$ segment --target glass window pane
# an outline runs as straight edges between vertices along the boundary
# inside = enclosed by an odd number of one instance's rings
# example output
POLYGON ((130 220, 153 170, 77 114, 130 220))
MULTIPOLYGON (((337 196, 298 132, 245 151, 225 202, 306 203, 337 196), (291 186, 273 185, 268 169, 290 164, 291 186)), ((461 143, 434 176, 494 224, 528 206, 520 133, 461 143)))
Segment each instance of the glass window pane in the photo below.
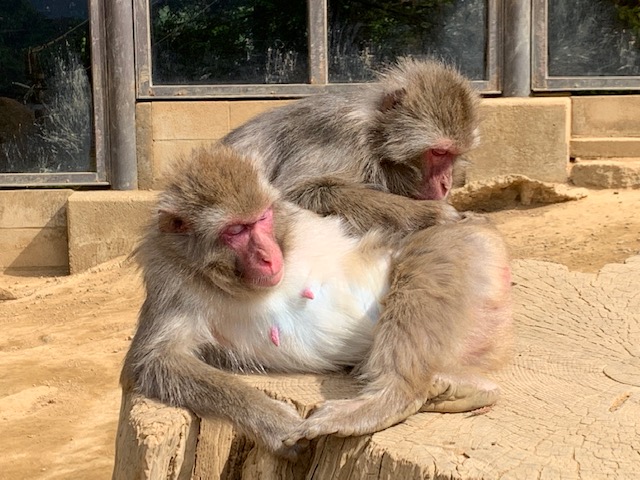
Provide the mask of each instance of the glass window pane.
POLYGON ((154 84, 248 84, 307 83, 307 16, 306 0, 160 0, 151 2, 152 75, 154 84))
POLYGON ((554 0, 548 2, 548 51, 549 57, 548 70, 550 76, 615 76, 640 75, 640 5, 637 0, 554 0))
POLYGON ((487 0, 417 0, 400 2, 385 0, 329 0, 329 77, 331 82, 353 82, 373 80, 373 72, 394 61, 396 57, 409 55, 418 58, 432 55, 457 64, 464 74, 475 80, 486 80, 485 67, 487 44, 487 0))
POLYGON ((92 97, 90 79, 90 44, 87 1, 70 2, 66 0, 22 0, 0 4, 0 173, 72 172, 96 170, 92 152, 92 97))

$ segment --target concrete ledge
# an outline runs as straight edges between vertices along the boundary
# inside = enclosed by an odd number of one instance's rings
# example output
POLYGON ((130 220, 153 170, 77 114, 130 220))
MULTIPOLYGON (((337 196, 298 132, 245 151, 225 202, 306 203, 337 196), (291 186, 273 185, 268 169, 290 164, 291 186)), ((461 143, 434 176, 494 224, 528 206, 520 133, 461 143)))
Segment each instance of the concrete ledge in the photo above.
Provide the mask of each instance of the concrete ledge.
POLYGON ((569 98, 502 98, 482 100, 481 108, 481 142, 479 147, 471 152, 468 156, 472 163, 467 173, 467 181, 486 180, 496 176, 510 174, 520 174, 536 180, 561 183, 566 182, 569 151, 570 110, 571 102, 569 98))
POLYGON ((573 184, 577 186, 591 188, 640 188, 640 160, 620 162, 610 161, 580 161, 572 166, 570 179, 573 184))
POLYGON ((0 270, 13 274, 68 274, 67 217, 67 201, 74 191, 58 189, 60 190, 16 190, 0 191, 0 270))
MULTIPOLYGON (((640 137, 621 137, 617 138, 605 137, 599 137, 597 138, 572 138, 570 147, 571 157, 594 158, 633 157, 640 157, 640 137)), ((640 119, 635 122, 640 122, 640 119)))
POLYGON ((609 95, 607 96, 579 96, 571 98, 572 108, 572 135, 576 136, 591 137, 640 137, 640 95, 609 95))
POLYGON ((75 192, 68 201, 69 270, 72 274, 80 272, 117 256, 130 253, 138 240, 142 227, 149 222, 152 209, 155 203, 156 192, 144 191, 95 191, 93 192, 75 192))

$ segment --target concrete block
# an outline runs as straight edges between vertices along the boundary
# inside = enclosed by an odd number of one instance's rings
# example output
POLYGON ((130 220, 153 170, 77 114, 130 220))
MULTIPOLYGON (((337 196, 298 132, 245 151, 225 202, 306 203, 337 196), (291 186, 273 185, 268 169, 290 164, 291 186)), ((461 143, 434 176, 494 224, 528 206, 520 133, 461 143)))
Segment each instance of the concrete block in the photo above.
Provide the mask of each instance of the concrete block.
POLYGON ((96 191, 92 192, 75 192, 68 200, 68 221, 69 267, 72 274, 77 273, 118 256, 130 253, 138 240, 142 229, 150 220, 152 209, 155 204, 156 192, 144 191, 96 191))
POLYGON ((230 117, 229 125, 231 130, 236 128, 262 112, 285 105, 292 102, 292 100, 264 100, 260 101, 245 101, 229 102, 230 113, 230 117))
POLYGON ((74 190, 9 190, 0 192, 0 229, 17 228, 40 228, 45 227, 54 228, 66 228, 66 205, 68 197, 72 194, 74 190))
POLYGON ((67 219, 67 201, 73 190, 8 190, 0 192, 0 269, 6 273, 19 274, 27 273, 40 274, 68 274, 67 219))
POLYGON ((640 137, 620 137, 616 138, 608 137, 599 137, 595 138, 571 138, 570 151, 572 157, 577 158, 604 158, 627 157, 635 158, 640 157, 640 137))
POLYGON ((0 269, 6 273, 17 274, 28 272, 64 274, 68 273, 69 265, 67 235, 66 227, 20 228, 0 229, 0 269))
POLYGON ((589 161, 579 162, 573 165, 570 175, 570 179, 573 185, 590 188, 640 188, 640 158, 635 161, 627 161, 623 162, 609 161, 589 161))
POLYGON ((205 140, 222 138, 229 130, 229 102, 223 101, 188 101, 184 102, 152 102, 152 124, 154 140, 205 140))
POLYGON ((571 103, 570 98, 502 98, 483 100, 481 108, 481 145, 472 151, 468 156, 472 163, 467 172, 467 181, 485 180, 498 175, 519 174, 538 180, 549 182, 566 182, 569 146, 570 111, 571 103))
POLYGON ((579 96, 571 98, 572 106, 572 135, 588 137, 640 137, 640 95, 615 95, 610 96, 579 96))

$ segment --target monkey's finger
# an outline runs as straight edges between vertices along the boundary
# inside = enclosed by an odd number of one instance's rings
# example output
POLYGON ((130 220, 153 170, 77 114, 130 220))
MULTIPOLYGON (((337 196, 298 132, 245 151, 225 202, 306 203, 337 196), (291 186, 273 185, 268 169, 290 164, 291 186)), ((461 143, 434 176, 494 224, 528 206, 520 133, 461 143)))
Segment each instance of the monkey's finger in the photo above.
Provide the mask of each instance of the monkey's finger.
POLYGON ((307 425, 304 425, 292 433, 284 442, 285 445, 292 445, 305 442, 308 444, 310 440, 326 435, 330 435, 338 433, 341 429, 337 428, 324 428, 328 425, 321 425, 314 422, 307 425))

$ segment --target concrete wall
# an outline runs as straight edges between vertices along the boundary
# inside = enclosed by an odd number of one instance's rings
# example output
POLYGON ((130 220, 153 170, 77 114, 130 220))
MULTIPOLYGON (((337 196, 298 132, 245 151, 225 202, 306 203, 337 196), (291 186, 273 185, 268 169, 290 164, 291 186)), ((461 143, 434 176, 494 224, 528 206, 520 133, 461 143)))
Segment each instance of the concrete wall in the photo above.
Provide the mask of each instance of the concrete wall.
POLYGON ((68 197, 72 194, 72 190, 10 190, 0 192, 0 269, 12 274, 68 274, 67 210, 66 206, 68 197))
MULTIPOLYGON (((571 98, 504 98, 483 100, 481 113, 483 118, 481 128, 482 146, 468 156, 473 163, 469 172, 469 180, 480 180, 507 173, 520 173, 540 180, 558 182, 566 182, 571 116, 571 98)), ((221 138, 232 129, 261 112, 288 103, 283 101, 189 102, 169 101, 138 104, 137 109, 139 149, 139 174, 140 188, 152 189, 161 187, 162 172, 176 157, 202 145, 206 145, 221 138)))
MULTIPOLYGON (((477 180, 508 173, 519 173, 544 181, 566 182, 570 157, 640 159, 640 95, 485 99, 482 104, 481 146, 469 155, 472 164, 468 171, 467 180, 477 180)), ((141 227, 148 219, 156 194, 148 191, 128 192, 87 191, 74 193, 70 190, 18 190, 0 192, 0 269, 10 273, 55 273, 78 272, 116 256, 129 253, 137 240, 141 227)), ((153 190, 161 187, 162 172, 176 157, 194 148, 217 141, 229 131, 260 112, 287 103, 286 101, 162 101, 138 103, 136 107, 136 135, 140 189, 153 190)))

